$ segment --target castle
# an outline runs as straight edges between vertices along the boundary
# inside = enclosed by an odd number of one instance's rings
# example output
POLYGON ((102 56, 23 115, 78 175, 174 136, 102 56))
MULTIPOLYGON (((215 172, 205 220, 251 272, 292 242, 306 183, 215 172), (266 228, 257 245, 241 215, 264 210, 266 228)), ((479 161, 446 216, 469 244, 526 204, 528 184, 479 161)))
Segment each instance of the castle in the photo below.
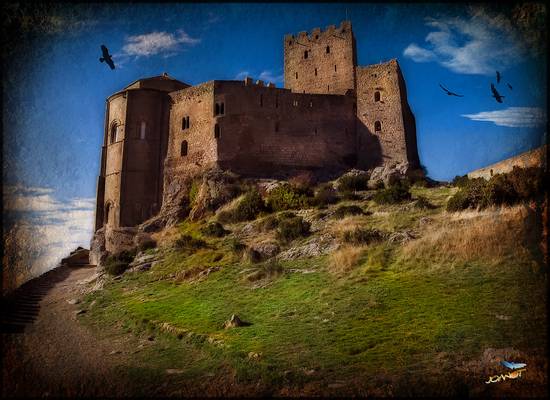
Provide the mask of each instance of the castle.
POLYGON ((408 162, 412 168, 419 167, 416 140, 415 120, 408 104, 405 83, 397 60, 370 66, 357 66, 355 39, 350 21, 344 21, 341 26, 284 36, 284 89, 247 78, 242 81, 215 80, 192 86, 165 75, 138 80, 107 98, 100 172, 98 179, 95 231, 107 225, 113 227, 129 227, 137 225, 158 213, 163 202, 164 188, 183 176, 198 173, 214 166, 248 176, 264 176, 287 170, 317 170, 336 171, 355 167, 364 169, 391 163, 408 162))

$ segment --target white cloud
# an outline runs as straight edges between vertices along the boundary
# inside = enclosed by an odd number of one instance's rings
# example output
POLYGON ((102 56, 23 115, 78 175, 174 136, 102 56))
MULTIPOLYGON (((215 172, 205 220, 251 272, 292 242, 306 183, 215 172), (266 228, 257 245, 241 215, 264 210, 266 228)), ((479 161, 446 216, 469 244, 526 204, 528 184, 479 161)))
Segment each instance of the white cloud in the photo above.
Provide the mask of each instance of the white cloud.
POLYGON ((124 45, 122 49, 122 56, 132 56, 139 57, 144 56, 146 57, 159 54, 167 56, 174 55, 182 50, 182 45, 194 45, 200 42, 200 39, 190 37, 189 35, 182 30, 178 30, 176 33, 160 32, 153 32, 145 34, 132 36, 127 37, 124 45))
POLYGON ((534 107, 510 107, 504 110, 487 111, 474 114, 463 114, 462 116, 475 121, 491 122, 498 126, 511 127, 534 127, 544 125, 546 122, 546 114, 543 109, 534 107))
POLYGON ((235 75, 234 80, 242 80, 250 75, 249 71, 241 71, 235 75))
MULTIPOLYGON (((282 83, 285 75, 275 75, 272 71, 264 70, 259 74, 257 79, 262 80, 267 83, 271 82, 272 83, 282 83)), ((247 77, 251 77, 255 80, 257 80, 252 77, 256 74, 252 74, 247 70, 243 70, 235 75, 234 80, 242 80, 247 77)))
POLYGON ((490 16, 479 9, 474 9, 469 18, 456 18, 426 19, 426 25, 434 29, 425 37, 426 46, 422 47, 414 43, 409 44, 403 51, 403 55, 410 58, 416 62, 426 62, 435 61, 454 72, 464 74, 492 75, 497 70, 502 70, 516 62, 524 54, 524 49, 512 28, 510 21, 500 15, 490 16))
POLYGON ((53 195, 53 189, 45 188, 27 188, 20 186, 9 186, 4 189, 3 199, 5 208, 4 215, 15 219, 14 223, 5 232, 4 237, 6 264, 10 266, 5 272, 14 277, 10 281, 19 284, 56 266, 62 258, 66 256, 78 246, 89 247, 94 228, 95 198, 75 198, 64 201, 57 200, 53 195))

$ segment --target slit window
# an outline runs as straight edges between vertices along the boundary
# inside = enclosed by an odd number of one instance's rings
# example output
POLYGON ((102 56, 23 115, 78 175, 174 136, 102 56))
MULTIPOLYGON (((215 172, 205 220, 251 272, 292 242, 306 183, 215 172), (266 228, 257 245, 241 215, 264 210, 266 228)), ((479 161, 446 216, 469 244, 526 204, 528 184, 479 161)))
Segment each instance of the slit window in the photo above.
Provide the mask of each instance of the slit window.
POLYGON ((186 141, 182 141, 180 150, 180 154, 182 157, 187 156, 188 152, 188 142, 186 141))
POLYGON ((298 79, 298 72, 296 72, 295 75, 296 79, 298 79))
POLYGON ((381 132, 381 125, 380 121, 375 121, 374 126, 375 133, 376 132, 381 132))
POLYGON ((310 99, 309 106, 311 109, 313 107, 313 103, 310 99))
POLYGON ((221 129, 219 125, 217 124, 215 124, 214 131, 214 137, 217 139, 219 139, 221 135, 221 129))
POLYGON ((374 95, 374 100, 375 102, 379 102, 380 100, 380 92, 378 91, 376 91, 374 95))
POLYGON ((189 116, 185 116, 187 117, 183 117, 182 122, 182 130, 188 129, 190 125, 189 118, 189 116))
POLYGON ((330 52, 330 46, 326 46, 326 53, 329 54, 330 52))
POLYGON ((327 90, 329 93, 330 89, 330 85, 327 85, 327 90))
POLYGON ((334 66, 334 71, 336 72, 337 71, 337 67, 335 64, 334 66))
POLYGON ((305 50, 304 53, 304 59, 307 59, 308 57, 308 50, 305 50))
POLYGON ((145 121, 141 121, 140 128, 140 139, 143 140, 146 138, 146 123, 145 121))
POLYGON ((275 132, 279 132, 279 123, 277 120, 275 123, 275 132))
POLYGON ((315 75, 316 77, 318 73, 317 72, 317 68, 315 68, 315 75))
POLYGON ((278 108, 278 95, 276 95, 275 98, 275 108, 278 108))
POLYGON ((214 115, 216 116, 220 114, 220 105, 217 103, 215 103, 214 111, 214 115))
POLYGON ((260 107, 263 107, 263 94, 260 94, 260 107))
POLYGON ((224 102, 223 101, 220 105, 220 114, 223 115, 225 114, 224 106, 224 102))

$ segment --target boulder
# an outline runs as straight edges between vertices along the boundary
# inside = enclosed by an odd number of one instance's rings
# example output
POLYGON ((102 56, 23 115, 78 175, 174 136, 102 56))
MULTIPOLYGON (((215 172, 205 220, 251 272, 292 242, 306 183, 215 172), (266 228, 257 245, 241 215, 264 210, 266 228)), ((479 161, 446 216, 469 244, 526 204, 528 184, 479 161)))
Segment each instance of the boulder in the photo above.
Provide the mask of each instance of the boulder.
POLYGON ((228 329, 238 327, 247 326, 252 325, 249 323, 241 320, 237 315, 233 314, 229 320, 224 323, 224 329, 228 329))
POLYGON ((214 211, 222 205, 235 197, 239 194, 240 189, 235 183, 235 176, 229 173, 216 170, 209 170, 202 176, 200 186, 189 215, 190 220, 195 221, 202 218, 208 213, 214 211))
POLYGON ((366 179, 364 180, 369 180, 369 179, 371 175, 369 171, 362 170, 356 169, 351 169, 342 175, 336 180, 335 185, 335 189, 340 190, 341 190, 340 185, 342 178, 351 177, 360 177, 366 179))
POLYGON ((109 253, 106 251, 105 238, 105 228, 101 228, 95 232, 92 238, 90 245, 89 262, 94 265, 101 267, 104 263, 109 253))
POLYGON ((85 265, 89 264, 89 250, 81 247, 78 247, 76 250, 72 251, 68 257, 62 259, 60 263, 70 266, 74 266, 85 265))
POLYGON ((264 261, 271 258, 275 256, 279 253, 280 249, 279 245, 275 242, 269 241, 265 241, 253 245, 248 248, 245 252, 245 258, 254 263, 264 261))
POLYGON ((136 247, 141 250, 143 250, 156 247, 156 243, 149 233, 145 232, 137 232, 133 239, 134 247, 136 247))
POLYGON ((134 238, 138 232, 138 227, 124 227, 116 228, 108 226, 105 231, 105 247, 108 252, 112 254, 120 253, 125 250, 132 250, 135 246, 134 242, 134 238))

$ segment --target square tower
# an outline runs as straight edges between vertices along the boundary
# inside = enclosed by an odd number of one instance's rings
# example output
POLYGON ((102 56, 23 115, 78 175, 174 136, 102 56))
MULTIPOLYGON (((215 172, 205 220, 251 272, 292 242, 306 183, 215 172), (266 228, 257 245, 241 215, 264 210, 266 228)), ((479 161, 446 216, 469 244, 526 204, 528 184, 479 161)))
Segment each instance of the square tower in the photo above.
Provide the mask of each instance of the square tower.
POLYGON ((347 90, 355 88, 356 45, 350 21, 343 21, 337 29, 333 24, 323 31, 318 28, 313 29, 311 33, 301 32, 296 36, 290 34, 284 36, 284 87, 296 93, 345 94, 347 90))

